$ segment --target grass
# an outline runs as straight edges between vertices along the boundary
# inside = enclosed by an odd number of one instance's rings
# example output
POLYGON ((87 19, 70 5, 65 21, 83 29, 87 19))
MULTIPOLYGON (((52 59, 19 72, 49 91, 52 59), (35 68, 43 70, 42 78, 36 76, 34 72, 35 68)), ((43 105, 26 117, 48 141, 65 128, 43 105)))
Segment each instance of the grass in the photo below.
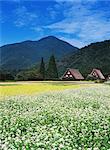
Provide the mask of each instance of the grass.
MULTIPOLYGON (((0 149, 3 150, 110 150, 110 86, 101 84, 90 87, 87 86, 82 88, 74 88, 75 84, 72 89, 66 88, 66 90, 54 92, 49 90, 49 92, 38 95, 34 95, 14 96, 4 97, 2 101, 0 101, 0 149)), ((61 89, 62 86, 65 89, 63 85, 53 86, 50 88, 57 88, 61 89)), ((25 88, 30 85, 24 85, 25 88)), ((49 85, 45 85, 45 89, 49 85)), ((19 85, 17 88, 21 86, 19 85)))
POLYGON ((68 89, 78 88, 92 85, 90 84, 73 84, 70 82, 71 83, 56 82, 52 82, 48 83, 50 82, 34 83, 29 83, 25 84, 27 83, 23 84, 22 82, 19 84, 1 84, 0 89, 0 94, 2 97, 6 96, 21 95, 26 95, 39 94, 45 92, 52 91, 56 91, 68 89))
POLYGON ((14 86, 19 84, 0 84, 0 87, 5 86, 14 86))

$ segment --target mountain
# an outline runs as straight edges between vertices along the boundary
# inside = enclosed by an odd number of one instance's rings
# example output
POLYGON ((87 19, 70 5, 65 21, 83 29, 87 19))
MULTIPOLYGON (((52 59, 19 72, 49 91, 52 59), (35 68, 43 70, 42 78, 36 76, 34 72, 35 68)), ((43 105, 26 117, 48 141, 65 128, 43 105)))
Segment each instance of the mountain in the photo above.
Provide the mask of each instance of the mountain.
POLYGON ((10 44, 0 47, 1 60, 1 64, 0 68, 2 68, 6 70, 14 70, 25 69, 30 67, 34 64, 38 63, 41 59, 43 56, 46 61, 50 56, 50 55, 54 54, 57 59, 60 60, 62 57, 68 55, 66 54, 73 53, 73 54, 79 49, 75 47, 66 42, 59 39, 53 36, 49 36, 44 38, 43 38, 37 41, 25 41, 20 43, 10 44))
POLYGON ((61 40, 53 36, 49 36, 36 41, 26 41, 19 43, 11 44, 3 46, 0 48, 1 60, 1 67, 6 70, 16 70, 29 68, 35 64, 39 63, 41 61, 41 57, 44 57, 46 63, 51 54, 54 54, 57 59, 57 63, 58 67, 59 75, 63 74, 66 68, 75 68, 79 69, 84 76, 87 76, 88 72, 89 74, 93 68, 97 68, 102 70, 102 71, 105 75, 110 74, 110 40, 108 40, 100 42, 93 43, 80 49, 77 48, 64 41, 61 40))
POLYGON ((68 58, 63 58, 59 66, 59 67, 62 71, 62 72, 67 68, 78 68, 81 72, 82 74, 83 72, 83 75, 87 76, 88 72, 89 74, 93 68, 98 68, 102 70, 102 71, 105 75, 110 74, 110 40, 108 40, 101 42, 93 43, 80 49, 76 54, 72 53, 74 54, 68 56, 68 58))

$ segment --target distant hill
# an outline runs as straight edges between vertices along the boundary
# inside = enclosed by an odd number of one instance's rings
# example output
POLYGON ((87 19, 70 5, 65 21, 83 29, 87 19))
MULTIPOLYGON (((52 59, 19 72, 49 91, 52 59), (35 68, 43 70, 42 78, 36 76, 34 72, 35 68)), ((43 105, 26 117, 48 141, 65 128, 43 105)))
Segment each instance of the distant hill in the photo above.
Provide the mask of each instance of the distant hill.
POLYGON ((68 59, 67 57, 63 58, 61 62, 59 63, 59 67, 62 73, 65 69, 66 68, 77 68, 86 76, 92 69, 93 68, 97 68, 101 69, 104 74, 107 75, 105 74, 110 74, 110 40, 108 40, 101 42, 93 43, 87 46, 82 48, 75 54, 74 53, 68 56, 68 59))
POLYGON ((51 54, 54 54, 57 59, 59 60, 64 56, 70 53, 74 53, 73 54, 79 49, 75 47, 66 42, 59 39, 53 36, 49 36, 44 38, 43 38, 37 41, 25 41, 20 43, 10 44, 0 47, 1 60, 0 67, 6 70, 14 70, 25 69, 30 67, 34 64, 38 63, 41 59, 43 56, 46 61, 49 58, 51 54))
POLYGON ((0 48, 1 60, 1 67, 6 70, 16 70, 30 68, 35 64, 39 63, 41 59, 41 57, 44 57, 45 63, 47 61, 51 54, 54 54, 57 59, 58 70, 59 72, 59 76, 61 76, 64 72, 66 68, 74 68, 79 69, 84 76, 87 76, 88 72, 89 74, 93 68, 98 68, 102 70, 102 71, 105 75, 110 74, 110 40, 105 40, 107 41, 93 43, 80 49, 77 48, 64 41, 61 40, 53 36, 49 36, 36 41, 25 41, 20 43, 10 44, 3 46, 0 48))

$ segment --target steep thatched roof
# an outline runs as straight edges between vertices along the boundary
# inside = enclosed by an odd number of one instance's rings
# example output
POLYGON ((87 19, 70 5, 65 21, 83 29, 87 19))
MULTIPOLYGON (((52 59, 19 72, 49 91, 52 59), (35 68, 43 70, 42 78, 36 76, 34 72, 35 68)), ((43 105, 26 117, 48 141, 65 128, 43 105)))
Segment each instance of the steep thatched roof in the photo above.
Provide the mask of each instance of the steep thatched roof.
MULTIPOLYGON (((83 80, 84 78, 81 73, 80 73, 78 69, 74 69, 68 68, 65 72, 61 78, 64 79, 62 78, 66 78, 66 73, 67 75, 69 71, 72 76, 72 78, 73 78, 77 80, 83 80)), ((68 76, 68 78, 69 78, 69 77, 68 76)))

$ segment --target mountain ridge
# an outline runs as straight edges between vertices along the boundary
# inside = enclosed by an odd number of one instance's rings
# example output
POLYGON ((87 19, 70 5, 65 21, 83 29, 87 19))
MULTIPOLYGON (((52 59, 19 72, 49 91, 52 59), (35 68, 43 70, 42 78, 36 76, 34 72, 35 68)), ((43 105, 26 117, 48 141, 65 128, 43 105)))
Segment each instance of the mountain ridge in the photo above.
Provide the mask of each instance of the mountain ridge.
POLYGON ((98 42, 89 44, 89 45, 82 48, 75 54, 70 55, 68 58, 66 58, 62 59, 62 64, 60 66, 61 70, 63 70, 62 73, 66 68, 70 67, 68 68, 76 68, 80 70, 82 74, 84 74, 86 77, 88 73, 90 73, 93 68, 97 68, 101 70, 102 70, 102 71, 105 75, 110 74, 110 40, 106 40, 104 41, 98 42))
MULTIPOLYGON (((5 44, 5 45, 0 46, 0 48, 4 47, 4 46, 14 45, 14 44, 29 43, 29 42, 33 42, 34 43, 34 42, 38 42, 48 38, 48 39, 58 39, 59 41, 63 41, 65 43, 69 44, 70 45, 77 48, 76 46, 74 46, 68 42, 60 39, 54 36, 47 36, 39 39, 37 40, 24 40, 25 41, 15 42, 15 43, 9 43, 9 44, 5 44)), ((79 49, 79 48, 78 49, 79 49)))
MULTIPOLYGON (((2 50, 2 54, 5 53, 4 57, 2 57, 2 63, 1 67, 5 68, 9 70, 10 70, 10 68, 14 70, 18 69, 25 69, 30 68, 35 64, 39 64, 41 57, 44 57, 46 63, 51 54, 55 54, 55 56, 57 61, 59 73, 60 75, 64 72, 66 68, 75 68, 80 70, 83 75, 87 76, 87 74, 94 68, 96 68, 101 69, 104 74, 110 74, 110 40, 101 41, 101 42, 92 43, 80 49, 77 48, 73 46, 65 41, 63 41, 53 36, 49 36, 38 40, 39 41, 33 41, 29 40, 18 43, 8 45, 8 49, 2 50), (10 47, 14 48, 13 49, 12 51, 10 47), (14 55, 16 57, 11 57, 14 55), (18 46, 21 45, 21 47, 18 46), (17 46, 17 51, 16 49, 17 46)), ((6 46, 3 47, 7 47, 7 44, 6 46)))
POLYGON ((5 45, 1 47, 0 46, 1 58, 1 68, 5 68, 9 70, 19 69, 25 69, 40 61, 41 57, 45 57, 44 58, 46 61, 50 56, 50 55, 54 54, 56 58, 56 59, 60 59, 63 56, 72 52, 74 53, 75 52, 79 49, 75 47, 68 43, 53 36, 49 36, 44 38, 43 38, 37 41, 33 41, 29 40, 18 43, 11 44, 5 45))

